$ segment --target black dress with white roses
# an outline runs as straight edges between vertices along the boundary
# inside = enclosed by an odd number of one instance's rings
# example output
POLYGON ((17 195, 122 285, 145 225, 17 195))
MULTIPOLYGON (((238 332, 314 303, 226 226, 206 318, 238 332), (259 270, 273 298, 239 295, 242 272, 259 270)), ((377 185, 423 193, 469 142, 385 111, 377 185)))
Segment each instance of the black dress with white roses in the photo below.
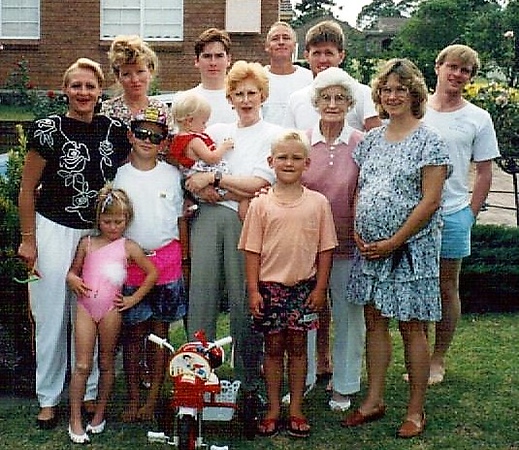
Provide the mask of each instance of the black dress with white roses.
POLYGON ((127 127, 121 121, 112 119, 102 115, 96 115, 90 123, 84 122, 64 116, 53 115, 47 118, 36 120, 29 131, 28 138, 28 148, 37 152, 46 162, 36 199, 36 211, 50 220, 64 226, 77 229, 91 229, 95 224, 95 203, 98 192, 104 185, 115 177, 116 170, 128 157, 131 147, 127 137, 127 127))

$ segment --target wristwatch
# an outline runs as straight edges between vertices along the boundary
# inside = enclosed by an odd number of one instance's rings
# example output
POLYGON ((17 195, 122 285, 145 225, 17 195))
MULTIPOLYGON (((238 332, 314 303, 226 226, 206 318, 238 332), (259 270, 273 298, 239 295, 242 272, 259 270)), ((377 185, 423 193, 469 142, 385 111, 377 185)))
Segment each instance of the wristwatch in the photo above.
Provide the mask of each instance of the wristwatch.
POLYGON ((215 171, 214 174, 214 179, 213 184, 212 182, 214 188, 218 188, 222 179, 222 175, 223 175, 221 171, 215 171))

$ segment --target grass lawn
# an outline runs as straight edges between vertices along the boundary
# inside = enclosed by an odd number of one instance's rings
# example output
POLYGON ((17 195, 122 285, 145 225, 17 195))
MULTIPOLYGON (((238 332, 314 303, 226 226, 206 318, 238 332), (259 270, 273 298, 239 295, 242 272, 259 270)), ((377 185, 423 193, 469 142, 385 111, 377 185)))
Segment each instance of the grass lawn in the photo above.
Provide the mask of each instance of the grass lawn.
MULTIPOLYGON (((340 427, 339 420, 343 415, 328 410, 324 387, 312 392, 306 400, 306 411, 313 428, 311 437, 306 440, 296 440, 283 433, 272 439, 262 438, 248 441, 241 437, 239 420, 205 424, 204 438, 209 444, 228 445, 230 450, 269 449, 297 450, 304 449, 320 450, 341 449, 376 450, 467 450, 482 449, 519 450, 519 355, 517 343, 519 339, 519 315, 509 314, 463 315, 455 342, 449 354, 448 368, 445 383, 430 388, 428 395, 426 432, 420 437, 406 441, 393 437, 404 415, 407 396, 407 386, 402 379, 404 369, 401 338, 393 325, 394 359, 388 374, 386 403, 388 408, 386 418, 357 429, 347 430, 340 427)), ((72 448, 67 435, 67 411, 63 405, 60 425, 53 431, 39 431, 34 424, 38 407, 35 399, 2 398, 0 402, 0 449, 68 449, 72 448)), ((172 448, 165 444, 147 444, 146 432, 155 427, 144 424, 124 425, 117 420, 123 408, 124 390, 122 375, 119 375, 112 409, 108 417, 107 432, 92 438, 91 449, 120 450, 134 448, 149 449, 172 448)), ((180 330, 173 333, 173 341, 179 343, 184 339, 180 330)), ((356 401, 356 406, 364 392, 364 388, 356 401)), ((226 325, 223 319, 222 336, 226 325)))
POLYGON ((33 120, 34 114, 30 111, 29 111, 27 107, 6 105, 0 105, 0 116, 1 120, 11 121, 15 121, 19 120, 22 121, 29 120, 33 120))

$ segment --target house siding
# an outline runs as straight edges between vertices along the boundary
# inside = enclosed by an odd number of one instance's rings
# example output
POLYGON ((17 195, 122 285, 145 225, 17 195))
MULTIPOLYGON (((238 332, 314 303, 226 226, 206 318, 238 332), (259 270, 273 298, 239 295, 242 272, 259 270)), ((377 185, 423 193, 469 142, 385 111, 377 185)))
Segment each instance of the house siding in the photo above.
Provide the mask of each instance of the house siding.
MULTIPOLYGON (((52 0, 41 0, 41 38, 37 40, 2 40, 3 48, 0 52, 1 59, 0 70, 0 85, 4 85, 7 78, 21 59, 25 59, 28 63, 31 84, 38 89, 60 89, 63 71, 79 57, 88 57, 101 63, 107 79, 108 88, 114 82, 108 63, 107 52, 111 42, 100 40, 100 0, 77 0, 73 2, 64 2, 52 0)), ((184 0, 184 40, 180 42, 148 42, 156 52, 160 63, 158 75, 160 91, 171 91, 187 89, 199 82, 199 74, 194 65, 194 41, 201 32, 210 27, 225 28, 225 0, 184 0)), ((266 64, 268 59, 264 49, 264 38, 271 24, 279 19, 279 0, 261 0, 261 34, 232 33, 232 61, 242 59, 266 64)), ((246 14, 246 11, 237 11, 237 14, 246 14)))

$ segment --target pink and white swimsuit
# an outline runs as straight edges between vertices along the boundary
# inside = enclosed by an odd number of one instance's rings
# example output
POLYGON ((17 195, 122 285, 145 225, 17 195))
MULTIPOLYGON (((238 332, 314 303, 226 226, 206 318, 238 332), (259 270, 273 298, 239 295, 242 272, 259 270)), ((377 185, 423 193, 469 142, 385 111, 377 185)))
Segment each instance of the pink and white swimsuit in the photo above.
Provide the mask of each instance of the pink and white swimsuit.
POLYGON ((84 260, 82 272, 82 278, 86 286, 91 289, 88 295, 78 297, 77 301, 91 316, 95 322, 99 322, 106 314, 109 311, 115 308, 114 302, 120 292, 126 277, 126 270, 127 262, 125 244, 126 239, 123 237, 104 246, 96 250, 90 251, 90 237, 86 256, 84 260))

